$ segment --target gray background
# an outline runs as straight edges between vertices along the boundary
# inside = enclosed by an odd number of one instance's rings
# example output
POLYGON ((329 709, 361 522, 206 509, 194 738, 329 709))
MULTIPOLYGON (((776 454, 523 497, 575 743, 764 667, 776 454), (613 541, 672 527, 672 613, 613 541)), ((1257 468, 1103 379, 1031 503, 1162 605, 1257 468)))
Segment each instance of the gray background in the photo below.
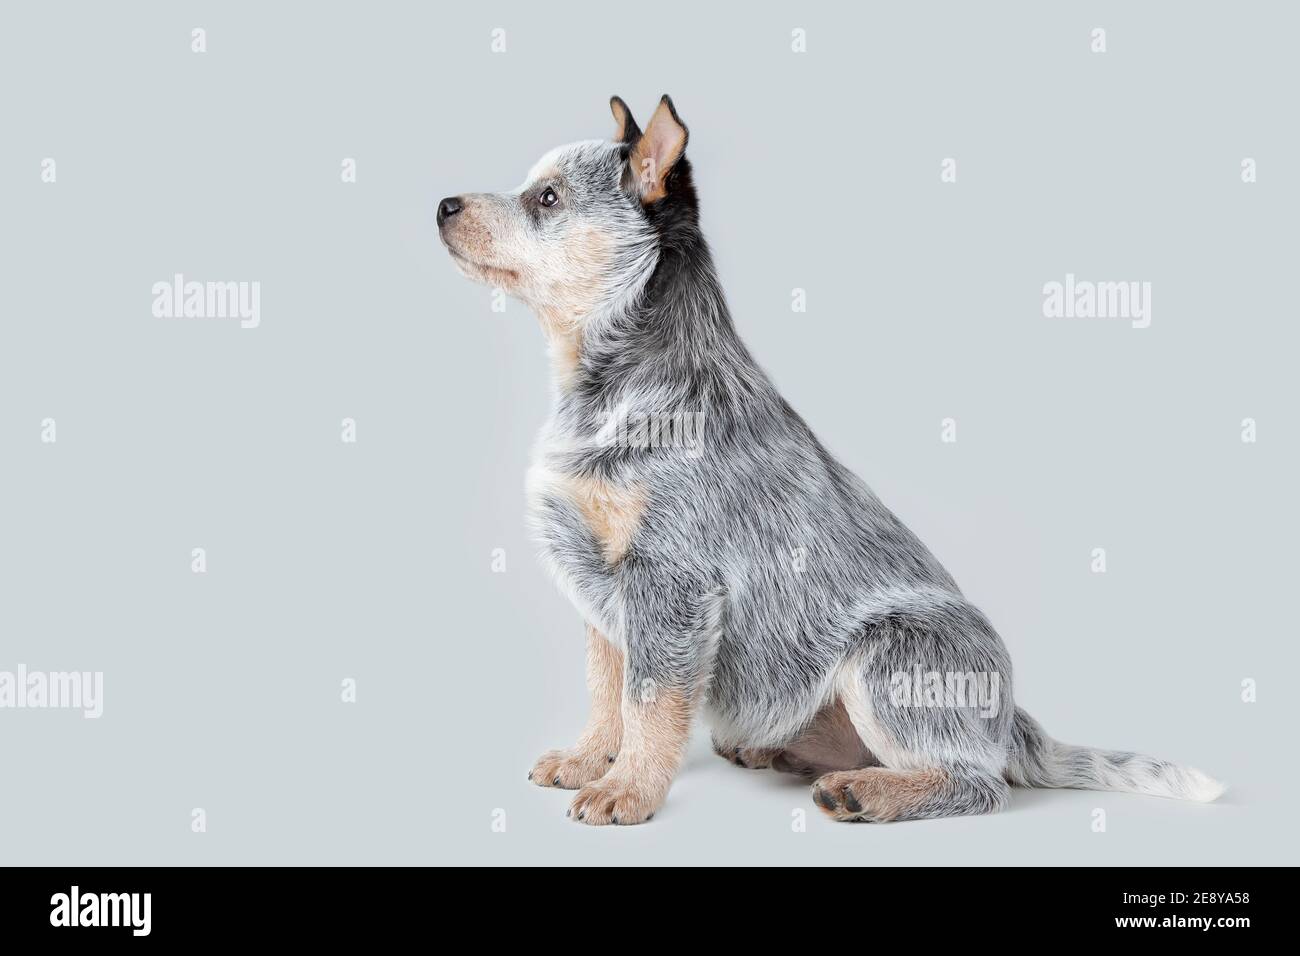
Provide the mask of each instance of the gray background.
POLYGON ((0 710, 0 861, 55 864, 666 862, 914 864, 1295 862, 1295 430, 1296 16, 1279 4, 809 5, 644 5, 5 4, 0 25, 0 253, 4 277, 0 381, 0 669, 103 670, 105 714, 0 710), (536 320, 517 302, 494 314, 488 291, 458 277, 435 239, 433 205, 443 194, 513 186, 547 147, 612 131, 606 98, 619 92, 643 121, 666 90, 688 124, 705 223, 739 328, 756 355, 819 435, 917 531, 1000 629, 1016 662, 1016 698, 1061 740, 1139 750, 1196 765, 1234 786, 1216 806, 1087 792, 1019 791, 1001 816, 870 827, 828 823, 796 780, 733 768, 712 756, 702 727, 667 804, 649 827, 593 830, 565 820, 570 794, 533 789, 524 776, 541 750, 572 743, 585 716, 582 623, 538 567, 524 529, 523 473, 548 401, 548 369, 536 320), (151 285, 172 276, 262 282, 262 324, 153 318, 151 285), (1153 324, 1043 318, 1041 287, 1065 277, 1153 282, 1153 324), (207 548, 208 574, 190 573, 191 548, 207 548), (942 158, 958 159, 958 183, 939 183, 942 158), (1091 548, 1107 548, 1108 573, 1090 573, 1091 548), (190 53, 192 27, 208 30, 208 53, 190 53), (342 158, 358 159, 358 183, 340 183, 342 158), (57 159, 58 183, 40 183, 41 158, 57 159), (939 442, 942 418, 958 420, 958 443, 939 442), (358 680, 358 703, 339 702, 342 678, 358 680), (340 442, 341 418, 358 420, 357 444, 340 442), (39 442, 44 417, 58 420, 57 445, 39 442), (808 53, 789 51, 793 27, 808 30, 808 53), (1240 442, 1246 416, 1259 420, 1258 444, 1240 442), (489 52, 492 28, 507 29, 507 53, 489 52), (1245 156, 1258 160, 1259 183, 1240 182, 1245 156), (1240 702, 1242 679, 1259 681, 1258 703, 1240 702), (207 810, 208 832, 190 832, 191 808, 207 810), (1108 53, 1088 51, 1096 26, 1107 29, 1108 53), (791 313, 792 288, 807 289, 808 312, 791 313), (1092 833, 1092 809, 1107 810, 1108 832, 1092 833), (496 547, 506 549, 507 573, 490 571, 496 547))

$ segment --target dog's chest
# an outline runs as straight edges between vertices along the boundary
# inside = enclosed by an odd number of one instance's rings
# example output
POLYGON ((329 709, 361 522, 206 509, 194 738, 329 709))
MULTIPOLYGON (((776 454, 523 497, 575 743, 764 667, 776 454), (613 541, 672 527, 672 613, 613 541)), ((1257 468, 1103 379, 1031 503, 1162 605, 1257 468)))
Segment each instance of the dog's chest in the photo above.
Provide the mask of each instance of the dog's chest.
MULTIPOLYGON (((578 541, 589 540, 606 565, 613 567, 628 553, 641 526, 647 503, 647 492, 643 483, 636 481, 617 482, 575 473, 557 463, 552 447, 543 442, 538 448, 528 473, 527 484, 530 517, 543 546, 550 549, 552 557, 562 562, 578 541)), ((587 558, 586 554, 577 554, 575 558, 587 558)))

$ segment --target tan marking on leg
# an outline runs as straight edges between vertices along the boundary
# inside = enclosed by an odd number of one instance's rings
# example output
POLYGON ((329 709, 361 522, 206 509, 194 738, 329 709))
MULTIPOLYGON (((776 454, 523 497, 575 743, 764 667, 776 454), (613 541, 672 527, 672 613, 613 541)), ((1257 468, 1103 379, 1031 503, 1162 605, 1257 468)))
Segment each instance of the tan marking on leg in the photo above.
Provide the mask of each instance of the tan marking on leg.
POLYGON ((622 691, 624 676, 624 654, 593 626, 588 625, 587 683, 591 700, 591 714, 581 742, 590 743, 590 749, 603 751, 607 759, 617 756, 622 737, 622 691))
POLYGON ((621 750, 615 763, 604 777, 580 790, 570 808, 570 815, 581 822, 593 825, 641 823, 650 818, 663 802, 683 756, 689 736, 694 704, 682 692, 662 690, 646 701, 625 695, 622 708, 624 733, 621 750))
POLYGON ((927 799, 933 796, 948 783, 948 774, 941 769, 899 770, 871 767, 862 769, 829 773, 817 779, 813 786, 814 800, 822 811, 838 820, 867 820, 883 822, 891 821, 913 812, 927 799))
POLYGON ((571 478, 564 481, 565 487, 579 509, 594 535, 601 544, 604 558, 611 565, 617 563, 626 553, 640 524, 646 505, 646 496, 640 485, 618 486, 594 478, 571 478))
POLYGON ((575 746, 568 749, 550 751, 539 758, 528 778, 539 786, 573 789, 600 778, 609 770, 620 749, 622 734, 621 704, 623 677, 623 654, 592 626, 587 626, 587 682, 590 698, 590 710, 587 725, 575 746))

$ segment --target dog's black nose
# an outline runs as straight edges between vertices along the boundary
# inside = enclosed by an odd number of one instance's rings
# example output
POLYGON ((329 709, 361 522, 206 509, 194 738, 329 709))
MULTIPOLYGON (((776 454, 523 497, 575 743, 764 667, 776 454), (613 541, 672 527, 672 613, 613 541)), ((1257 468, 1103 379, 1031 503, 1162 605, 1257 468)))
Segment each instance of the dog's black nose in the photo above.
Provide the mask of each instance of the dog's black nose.
POLYGON ((444 224, 445 220, 455 215, 461 211, 463 207, 461 201, 456 197, 450 197, 442 199, 438 206, 436 217, 437 224, 440 228, 444 224))

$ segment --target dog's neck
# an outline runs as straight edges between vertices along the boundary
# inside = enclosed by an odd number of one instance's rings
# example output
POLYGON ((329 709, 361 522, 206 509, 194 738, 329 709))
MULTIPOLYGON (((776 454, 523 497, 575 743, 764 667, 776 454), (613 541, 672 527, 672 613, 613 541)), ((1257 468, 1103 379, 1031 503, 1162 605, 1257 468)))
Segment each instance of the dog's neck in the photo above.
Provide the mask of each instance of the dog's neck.
POLYGON ((562 315, 537 309, 551 357, 556 407, 566 418, 595 420, 619 406, 652 395, 652 400, 671 404, 728 401, 736 398, 720 392, 747 391, 751 382, 766 381, 736 334, 706 243, 697 231, 689 241, 666 246, 640 288, 613 306, 574 321, 562 315))
POLYGON ((553 385, 557 395, 573 389, 582 365, 586 342, 604 337, 605 330, 625 326, 636 311, 645 307, 644 292, 661 265, 661 256, 655 252, 645 256, 642 271, 624 282, 621 288, 600 298, 598 303, 584 312, 577 312, 567 305, 534 304, 533 308, 545 337, 551 364, 553 385))
POLYGON ((587 316, 575 317, 559 309, 542 307, 535 310, 547 344, 547 351, 550 359, 553 385, 557 392, 567 391, 571 387, 581 359, 582 343, 582 330, 586 321, 593 317, 587 316))

